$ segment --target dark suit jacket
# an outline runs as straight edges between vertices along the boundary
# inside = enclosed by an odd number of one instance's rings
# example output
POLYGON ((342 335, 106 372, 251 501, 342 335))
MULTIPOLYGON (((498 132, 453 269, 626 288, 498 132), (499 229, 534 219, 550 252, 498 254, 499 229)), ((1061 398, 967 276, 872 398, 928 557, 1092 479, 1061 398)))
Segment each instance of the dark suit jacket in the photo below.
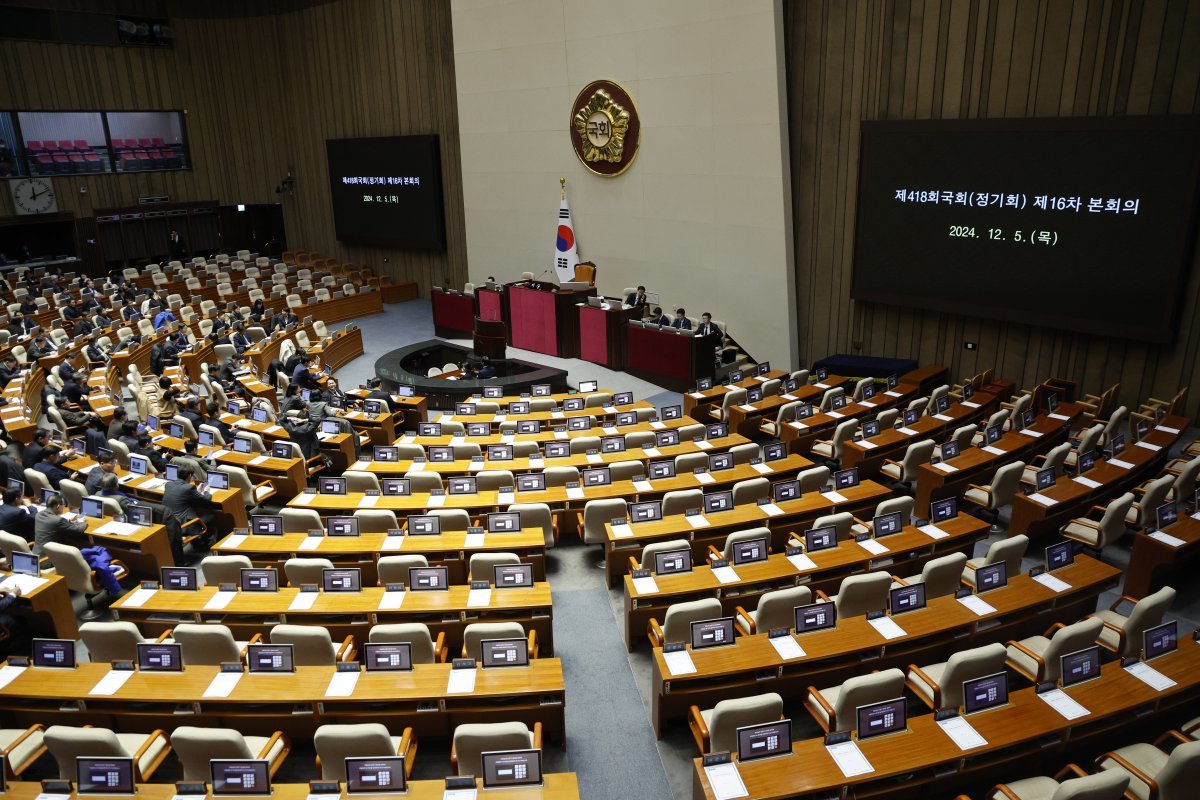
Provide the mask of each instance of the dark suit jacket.
POLYGON ((34 524, 35 514, 31 512, 32 506, 14 506, 6 504, 0 504, 0 529, 22 537, 27 541, 32 541, 34 537, 34 524))
POLYGON ((701 336, 716 335, 720 335, 720 328, 714 323, 701 323, 697 329, 697 335, 701 336))
POLYGON ((692 323, 686 316, 682 319, 673 319, 671 322, 671 327, 678 329, 688 330, 692 330, 692 323))
POLYGON ((45 543, 52 542, 77 547, 86 547, 89 543, 84 534, 86 530, 86 524, 82 521, 73 523, 44 507, 37 515, 34 521, 35 535, 35 542, 39 552, 45 543))
POLYGON ((163 490, 163 505, 168 513, 175 517, 182 524, 198 519, 201 511, 211 511, 219 506, 199 492, 195 486, 185 481, 171 481, 166 484, 163 490))
POLYGON ((625 300, 625 304, 630 306, 637 307, 648 305, 648 299, 644 296, 639 300, 636 292, 629 294, 625 300))

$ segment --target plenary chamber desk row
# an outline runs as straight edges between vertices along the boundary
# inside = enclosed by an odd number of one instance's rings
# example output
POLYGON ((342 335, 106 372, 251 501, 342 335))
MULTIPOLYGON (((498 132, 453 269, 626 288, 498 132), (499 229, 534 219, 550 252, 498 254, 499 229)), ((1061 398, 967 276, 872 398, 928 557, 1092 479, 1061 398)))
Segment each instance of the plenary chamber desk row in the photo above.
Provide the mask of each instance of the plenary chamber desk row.
MULTIPOLYGON (((515 787, 485 790, 495 792, 506 800, 579 800, 580 795, 576 773, 544 773, 541 786, 515 787)), ((273 783, 269 789, 256 796, 278 800, 340 800, 351 795, 343 792, 340 785, 335 782, 339 787, 338 792, 314 794, 308 783, 273 783)), ((182 797, 192 800, 208 800, 212 794, 179 795, 177 785, 168 783, 146 783, 136 786, 136 796, 142 800, 178 800, 182 797)), ((446 792, 445 780, 409 780, 405 794, 399 796, 409 800, 443 800, 446 792)), ((10 782, 4 795, 12 800, 37 800, 46 797, 40 782, 10 782)), ((482 787, 482 776, 476 778, 476 788, 482 787)), ((379 798, 388 796, 380 792, 372 797, 379 798)), ((63 795, 62 800, 72 796, 81 795, 63 795)))

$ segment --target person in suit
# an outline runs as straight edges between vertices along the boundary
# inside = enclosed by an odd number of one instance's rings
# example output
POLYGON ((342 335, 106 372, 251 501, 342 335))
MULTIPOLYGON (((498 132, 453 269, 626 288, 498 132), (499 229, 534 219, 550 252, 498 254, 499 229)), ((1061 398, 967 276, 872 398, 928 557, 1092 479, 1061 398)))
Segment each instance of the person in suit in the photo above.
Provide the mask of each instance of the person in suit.
POLYGON ((73 322, 82 318, 84 313, 76 303, 67 303, 63 308, 63 317, 69 322, 73 322))
POLYGON ((123 407, 119 405, 113 409, 113 417, 108 426, 107 435, 106 439, 119 439, 123 431, 123 426, 128 418, 128 411, 123 407))
POLYGON ((6 386, 10 381, 21 373, 21 366, 14 355, 10 353, 5 355, 2 362, 0 362, 0 388, 6 386))
POLYGON ((181 526, 198 519, 202 519, 208 531, 209 540, 216 535, 216 510, 220 507, 197 489, 198 476, 189 469, 179 466, 179 480, 168 482, 163 491, 163 505, 167 514, 171 515, 181 526))
POLYGON ((106 426, 102 419, 94 415, 88 417, 87 427, 85 435, 86 451, 89 454, 95 456, 101 448, 108 448, 106 430, 106 426))
POLYGON ((50 439, 50 434, 49 430, 43 429, 37 429, 31 442, 24 447, 21 455, 22 467, 28 469, 33 468, 37 463, 41 461, 43 452, 46 448, 50 439))
POLYGON ((23 315, 36 314, 38 311, 38 307, 32 295, 26 295, 24 299, 21 301, 19 310, 23 315))
POLYGON ((101 307, 93 317, 92 321, 96 328, 101 330, 109 328, 113 326, 113 320, 108 310, 101 307))
POLYGON ((119 480, 117 475, 108 473, 103 473, 99 483, 99 489, 95 494, 100 497, 111 498, 115 500, 121 508, 122 514, 126 513, 132 499, 120 490, 119 480))
POLYGON ((235 350, 238 355, 242 354, 254 344, 245 331, 242 322, 236 322, 234 326, 234 332, 230 338, 230 343, 234 346, 235 350))
POLYGON ((382 380, 378 377, 372 377, 367 384, 369 391, 365 398, 371 400, 379 400, 385 402, 392 414, 398 410, 398 406, 389 393, 382 390, 382 380))
POLYGON ((87 528, 86 523, 77 513, 69 519, 60 515, 65 509, 65 500, 61 494, 55 494, 41 511, 37 513, 34 522, 35 537, 33 550, 38 554, 42 553, 47 542, 51 542, 81 548, 88 547, 89 543, 85 535, 87 528))
POLYGON ((12 488, 6 488, 3 492, 0 508, 0 529, 22 537, 28 542, 33 542, 35 533, 34 524, 36 509, 23 498, 19 490, 12 488))
POLYGON ((299 318, 289 307, 288 309, 276 315, 273 319, 273 323, 272 327, 276 330, 282 330, 286 328, 290 325, 298 322, 299 318))
POLYGON ((687 318, 685 308, 677 308, 675 317, 670 324, 672 328, 683 330, 692 330, 692 325, 691 320, 687 318))
POLYGON ((174 228, 169 232, 168 239, 168 252, 171 260, 177 260, 181 261, 187 258, 188 251, 185 242, 174 228))
POLYGON ((696 331, 696 336, 719 336, 721 332, 718 326, 712 322, 710 313, 706 312, 702 314, 701 322, 696 331))
POLYGON ((646 290, 644 286, 639 285, 635 292, 631 293, 626 297, 625 304, 631 307, 644 307, 648 305, 648 299, 646 294, 646 290))
POLYGON ((110 360, 106 349, 100 344, 98 335, 93 335, 89 343, 85 349, 85 355, 88 361, 94 363, 106 363, 110 360))
POLYGON ((649 320, 650 323, 662 326, 668 326, 671 324, 671 320, 665 315, 660 307, 655 307, 649 320))
POLYGON ((179 415, 184 417, 192 424, 193 428, 198 431, 200 425, 204 423, 204 418, 199 412, 199 398, 193 396, 188 398, 179 412, 179 415))
POLYGON ((198 441, 188 438, 184 443, 184 453, 171 458, 170 463, 182 472, 189 469, 202 482, 207 480, 209 469, 208 464, 197 455, 198 441))
POLYGON ((62 451, 55 444, 43 449, 42 460, 36 463, 33 468, 45 475, 48 482, 55 490, 60 489, 62 479, 75 477, 75 473, 71 472, 60 465, 62 458, 62 451))
POLYGON ((48 355, 52 355, 56 352, 56 348, 52 345, 46 337, 42 335, 37 335, 28 350, 28 355, 31 360, 37 360, 48 355))
POLYGON ((107 475, 116 475, 117 464, 114 456, 108 454, 96 458, 97 466, 90 470, 87 475, 85 482, 85 490, 90 495, 96 494, 100 489, 100 485, 103 478, 107 475))

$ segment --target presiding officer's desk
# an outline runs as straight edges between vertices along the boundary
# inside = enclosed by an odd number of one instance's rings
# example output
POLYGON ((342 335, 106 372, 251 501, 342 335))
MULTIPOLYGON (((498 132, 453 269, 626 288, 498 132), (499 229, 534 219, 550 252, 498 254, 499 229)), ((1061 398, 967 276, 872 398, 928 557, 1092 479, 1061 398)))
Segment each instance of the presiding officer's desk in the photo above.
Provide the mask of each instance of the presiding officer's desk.
POLYGON ((78 624, 73 611, 65 579, 53 572, 37 577, 26 575, 16 575, 6 570, 0 570, 0 586, 20 586, 21 596, 9 610, 11 615, 26 619, 33 634, 57 638, 78 638, 78 624))
POLYGON ((249 535, 238 532, 225 537, 212 546, 213 552, 223 555, 247 555, 256 565, 282 568, 285 561, 292 557, 321 557, 330 559, 336 566, 361 567, 363 584, 377 583, 376 561, 379 556, 424 554, 432 565, 446 565, 449 569, 448 579, 453 583, 465 583, 471 554, 491 552, 511 552, 533 566, 535 580, 545 580, 545 539, 541 528, 527 528, 517 532, 470 534, 465 531, 449 531, 434 535, 388 535, 381 533, 364 533, 357 537, 343 536, 311 537, 304 533, 288 533, 278 536, 249 535))
POLYGON ((446 591, 419 591, 387 592, 380 586, 364 586, 361 592, 318 592, 310 607, 302 607, 310 592, 301 592, 298 587, 282 587, 276 592, 237 592, 226 605, 214 601, 218 586, 204 586, 194 591, 141 590, 128 593, 110 605, 114 619, 136 623, 146 636, 156 636, 180 623, 217 622, 231 627, 236 640, 248 640, 253 633, 264 633, 275 624, 319 625, 328 629, 335 642, 353 634, 359 642, 367 642, 370 628, 377 624, 424 622, 434 638, 443 633, 450 653, 457 656, 463 645, 463 628, 475 622, 518 621, 528 630, 537 630, 538 652, 544 656, 553 655, 553 634, 550 584, 539 581, 530 587, 498 588, 472 594, 468 584, 450 585, 446 591))
POLYGON ((1007 586, 977 595, 995 610, 979 615, 950 595, 930 599, 926 608, 891 617, 906 634, 888 641, 870 625, 865 616, 838 619, 836 628, 792 636, 805 655, 784 661, 765 631, 737 638, 735 645, 689 651, 697 672, 672 676, 659 647, 653 650, 652 693, 653 724, 660 737, 668 721, 685 717, 691 704, 710 709, 719 700, 772 691, 800 702, 809 687, 836 685, 849 678, 875 670, 944 661, 954 653, 986 644, 1039 635, 1055 622, 1072 623, 1094 610, 1099 594, 1115 586, 1121 571, 1100 561, 1080 555, 1075 563, 1052 573, 1071 586, 1059 594, 1024 574, 1011 577, 1007 586))
MULTIPOLYGON (((579 800, 580 795, 576 773, 544 773, 542 786, 506 788, 502 790, 491 790, 504 800, 579 800)), ((416 780, 407 782, 407 793, 395 796, 408 800, 442 800, 445 792, 445 780, 416 780)), ((174 800, 178 797, 175 785, 170 783, 146 783, 137 786, 136 795, 141 800, 174 800)), ((309 784, 291 784, 273 783, 269 800, 312 800, 309 784)), ((42 785, 36 782, 10 782, 4 796, 13 800, 35 800, 42 795, 42 785)), ((338 800, 351 796, 344 793, 318 796, 338 800)), ((212 794, 195 796, 195 800, 210 800, 212 794)), ((477 785, 482 787, 482 780, 477 778, 477 785)), ((382 798, 388 796, 381 794, 373 797, 382 798)))
MULTIPOLYGON (((795 742, 791 756, 739 763, 738 769, 751 799, 780 800, 784 798, 947 797, 968 785, 987 785, 1012 778, 1017 764, 1022 774, 1045 774, 1068 759, 1071 752, 1091 755, 1109 748, 1114 736, 1127 742, 1140 724, 1151 735, 1193 714, 1195 701, 1200 692, 1200 645, 1181 635, 1177 651, 1153 660, 1150 666, 1176 683, 1160 692, 1125 671, 1117 661, 1104 664, 1101 677, 1063 691, 1090 713, 1069 721, 1036 695, 1033 686, 1011 692, 1007 706, 968 716, 967 721, 988 743, 964 753, 938 726, 932 713, 909 718, 907 732, 881 736, 857 744, 874 771, 847 779, 818 738, 795 742)), ((694 761, 693 798, 715 798, 699 758, 694 761)))
POLYGON ((764 592, 801 585, 833 595, 845 577, 884 567, 896 575, 918 575, 927 560, 960 551, 970 557, 976 542, 987 535, 988 524, 974 517, 961 514, 937 526, 948 536, 934 539, 910 525, 898 533, 874 541, 888 551, 874 555, 851 538, 839 541, 838 547, 790 557, 781 551, 773 552, 765 561, 732 566, 738 580, 725 583, 719 581, 706 561, 687 573, 653 576, 656 591, 639 591, 630 574, 624 575, 625 623, 626 646, 631 649, 646 637, 648 621, 652 618, 662 621, 668 607, 676 603, 711 597, 721 600, 724 613, 732 615, 738 606, 753 609, 764 592))
POLYGON ((660 520, 630 524, 628 531, 614 529, 611 522, 605 522, 606 540, 604 544, 606 578, 610 587, 616 586, 623 575, 628 574, 630 557, 640 560, 643 547, 649 543, 683 538, 691 541, 693 563, 702 563, 706 558, 707 548, 711 545, 721 550, 729 533, 756 527, 769 527, 772 532, 770 544, 772 551, 783 551, 789 532, 798 535, 820 516, 848 511, 855 513, 874 508, 877 503, 893 495, 886 488, 872 481, 864 481, 859 485, 838 491, 842 499, 830 497, 826 493, 810 492, 796 499, 768 506, 740 504, 727 511, 696 516, 678 515, 667 516, 660 520), (771 507, 780 510, 772 516, 771 507))
POLYGON ((168 729, 187 723, 204 727, 233 727, 246 734, 265 735, 280 729, 293 738, 310 738, 322 724, 380 722, 396 729, 411 725, 418 737, 449 739, 455 727, 462 723, 522 721, 530 727, 541 721, 545 737, 558 742, 564 741, 565 688, 561 660, 554 658, 537 658, 524 667, 477 669, 473 692, 449 694, 450 663, 416 664, 411 671, 361 672, 350 696, 330 696, 327 691, 336 673, 336 666, 298 666, 294 673, 244 673, 227 696, 206 692, 222 669, 217 666, 185 666, 181 673, 135 671, 112 693, 92 693, 113 670, 110 664, 82 663, 74 669, 28 668, 0 690, 0 712, 9 727, 35 724, 94 725, 121 733, 168 729))

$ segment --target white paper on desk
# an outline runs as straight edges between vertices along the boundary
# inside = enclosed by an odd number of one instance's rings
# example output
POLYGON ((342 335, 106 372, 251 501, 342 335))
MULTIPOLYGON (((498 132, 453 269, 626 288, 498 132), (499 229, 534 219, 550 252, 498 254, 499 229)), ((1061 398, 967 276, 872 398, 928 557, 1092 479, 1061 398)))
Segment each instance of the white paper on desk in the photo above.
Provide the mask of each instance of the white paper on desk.
POLYGON ((639 595, 655 594, 660 591, 653 576, 647 576, 632 579, 632 585, 639 595))
POLYGON ((1039 438, 1043 435, 1042 432, 1031 429, 1023 429, 1019 431, 1023 435, 1029 436, 1033 438, 1039 438))
POLYGON ((856 543, 869 553, 873 555, 879 555, 890 552, 886 546, 874 539, 869 538, 856 543))
POLYGON ((381 550, 387 552, 393 552, 402 550, 406 536, 386 536, 381 546, 381 550))
POLYGON ((304 493, 298 495, 289 502, 289 505, 302 507, 308 505, 317 498, 317 494, 302 494, 304 493))
POLYGON ((953 417, 943 414, 939 413, 934 415, 933 414, 933 418, 942 421, 952 421, 953 417))
POLYGON ((822 496, 834 503, 842 503, 847 502, 847 498, 838 492, 834 491, 830 491, 828 492, 822 492, 822 496))
POLYGON ((112 670, 107 674, 89 690, 89 695, 96 696, 110 696, 116 693, 130 678, 134 674, 133 670, 112 670))
POLYGON ((864 439, 856 443, 862 447, 866 449, 872 449, 878 447, 878 445, 868 440, 864 439))
POLYGON ((997 610, 977 595, 968 595, 958 599, 958 602, 978 616, 984 616, 988 614, 995 613, 997 610))
POLYGON ((237 595, 237 591, 216 591, 208 600, 204 606, 204 610, 218 610, 226 608, 237 595))
POLYGON ((1180 434, 1180 429, 1175 428, 1162 425, 1155 426, 1155 430, 1166 432, 1170 434, 1180 434))
POLYGON ((80 468, 77 471, 82 474, 88 474, 99 465, 94 463, 80 468))
POLYGON ((752 404, 742 404, 738 407, 745 412, 750 413, 756 410, 755 406, 752 404))
POLYGON ((645 455, 652 457, 657 457, 661 456, 661 451, 656 447, 643 447, 643 451, 645 455))
POLYGON ((703 514, 694 514, 696 515, 686 516, 685 518, 693 528, 702 528, 707 527, 711 524, 703 514))
POLYGON ((829 389, 830 387, 826 384, 819 382, 814 384, 815 389, 816 388, 825 389, 829 389))
POLYGON ((22 667, 6 665, 0 668, 0 689, 4 688, 22 674, 28 667, 22 667))
POLYGON ((352 695, 358 681, 360 674, 359 672, 336 672, 332 675, 325 692, 325 697, 348 697, 352 695))
POLYGON ((247 536, 242 534, 234 534, 227 537, 221 547, 221 549, 235 549, 241 546, 246 540, 247 536))
POLYGON ((652 491, 653 488, 651 483, 646 480, 640 480, 638 481, 633 481, 633 488, 638 492, 647 492, 652 491))
POLYGON ((959 470, 957 467, 945 461, 940 462, 930 465, 934 468, 945 473, 951 473, 959 470))
POLYGON ((966 400, 961 401, 961 405, 972 409, 980 407, 980 404, 966 400))
POLYGON ((423 461, 421 462, 414 462, 410 464, 407 470, 409 472, 421 472, 425 470, 427 463, 423 461))
POLYGON ((874 769, 859 748, 856 741, 849 741, 826 747, 827 751, 843 773, 846 778, 874 772, 874 769))
POLYGON ((667 427, 664 422, 656 420, 649 423, 650 427, 657 430, 661 429, 665 429, 667 427))
POLYGON ((406 434, 400 437, 399 443, 406 444, 414 442, 416 438, 413 434, 406 434))
POLYGON ((957 716, 950 719, 937 721, 938 725, 959 748, 964 751, 988 745, 987 741, 976 731, 964 717, 957 716))
POLYGON ((515 434, 501 434, 500 440, 502 444, 510 444, 514 442, 516 438, 515 434))
POLYGON ((18 587, 24 596, 49 582, 47 578, 21 574, 11 574, 0 581, 0 586, 18 587))
POLYGON ((1033 580, 1039 583, 1057 593, 1070 589, 1071 585, 1060 579, 1048 573, 1043 573, 1033 578, 1033 580))
POLYGON ((694 399, 704 399, 705 396, 703 392, 692 392, 688 394, 694 399))
POLYGON ((505 421, 507 416, 505 413, 500 413, 493 415, 493 421, 497 423, 505 421))
POLYGON ((319 592, 300 592, 294 596, 288 608, 289 611, 308 610, 313 607, 319 595, 319 592))
POLYGON ((712 449, 713 445, 707 440, 700 440, 695 442, 696 447, 701 450, 707 450, 712 449))
POLYGON ((1088 488, 1097 488, 1102 485, 1098 482, 1083 476, 1076 476, 1071 479, 1075 482, 1088 488))
POLYGON ((806 554, 801 553, 787 556, 787 560, 799 571, 804 572, 818 569, 817 564, 806 554))
POLYGON ((1028 495, 1028 500, 1029 499, 1043 506, 1048 507, 1059 503, 1056 499, 1049 497, 1037 492, 1028 495))
POLYGON ((698 482, 702 484, 709 484, 714 483, 716 479, 714 477, 711 473, 706 472, 695 474, 695 477, 698 482))
POLYGON ((566 495, 568 499, 575 500, 583 499, 585 496, 584 490, 580 487, 571 487, 566 489, 566 495))
POLYGON ((225 698, 230 696, 244 674, 240 672, 234 672, 232 673, 221 673, 217 674, 203 692, 202 697, 209 698, 225 698))
POLYGON ((1112 458, 1107 463, 1116 467, 1127 470, 1132 469, 1135 465, 1129 462, 1114 458, 1112 458))
POLYGON ((740 578, 732 566, 712 568, 712 575, 722 584, 728 584, 738 582, 740 578))
POLYGON ((607 435, 616 435, 620 432, 615 426, 607 425, 602 428, 603 433, 607 435))
POLYGON ((595 464, 603 462, 603 456, 597 453, 587 454, 585 457, 588 463, 595 464))
POLYGON ((477 800, 477 789, 444 789, 442 800, 477 800))
POLYGON ((892 390, 887 390, 884 394, 888 396, 895 397, 899 397, 903 396, 902 393, 892 390))
POLYGON ((435 507, 442 507, 445 505, 446 497, 445 495, 432 495, 427 498, 426 506, 430 508, 435 507))
POLYGON ((1174 548, 1178 548, 1186 543, 1184 540, 1161 531, 1155 531, 1148 534, 1150 537, 1166 544, 1174 548))
POLYGON ((371 508, 375 507, 379 499, 379 495, 365 495, 359 499, 357 504, 358 508, 371 508))
POLYGON ((464 547, 467 549, 476 549, 484 547, 486 534, 482 533, 467 533, 464 538, 464 547))
POLYGON ((633 531, 630 525, 626 523, 612 525, 611 527, 614 538, 629 538, 633 536, 633 531))
POLYGON ((141 531, 141 527, 127 523, 119 522, 114 520, 106 523, 96 529, 98 533, 122 536, 129 536, 141 531))
POLYGON ((446 691, 447 694, 459 694, 470 693, 474 691, 477 669, 454 669, 450 671, 446 691))
POLYGON ((475 472, 482 471, 485 467, 487 463, 480 461, 471 461, 468 465, 468 472, 475 472))
POLYGON ((486 607, 490 604, 492 589, 470 589, 468 593, 467 606, 471 608, 486 607))
POLYGON ((697 671, 690 654, 687 650, 683 650, 670 653, 664 653, 663 658, 666 666, 671 676, 675 676, 687 674, 692 674, 697 671))
POLYGON ((122 608, 137 608, 142 606, 148 601, 157 593, 157 589, 149 589, 139 588, 123 597, 122 608))
POLYGON ((870 399, 864 399, 859 401, 858 405, 869 407, 874 407, 877 403, 877 401, 870 399))
POLYGON ((784 400, 790 402, 794 401, 798 399, 797 397, 788 393, 785 393, 779 396, 784 400))
POLYGON ((1005 455, 1006 451, 989 445, 980 448, 985 452, 995 455, 1005 455))
POLYGON ((912 436, 919 435, 919 432, 917 430, 909 428, 905 426, 906 427, 901 427, 897 430, 905 435, 912 436))
POLYGON ((1153 451, 1158 451, 1163 448, 1159 445, 1154 444, 1144 441, 1138 441, 1134 443, 1137 446, 1153 451))
POLYGON ((210 457, 214 459, 219 459, 225 456, 231 452, 231 451, 224 449, 218 449, 209 453, 210 457))
POLYGON ((530 469, 540 469, 544 467, 544 462, 541 456, 538 455, 529 457, 528 464, 530 469))
POLYGON ((436 421, 440 422, 444 422, 453 420, 453 414, 447 412, 443 412, 437 419, 436 421))
POLYGON ((1090 714, 1087 709, 1061 690, 1055 689, 1038 695, 1041 699, 1053 708, 1067 720, 1072 720, 1090 714))
POLYGON ((1049 418, 1065 421, 1069 420, 1071 418, 1068 416, 1056 413, 1049 413, 1049 418))
POLYGON ((840 412, 830 410, 832 411, 825 412, 827 416, 836 419, 840 419, 845 416, 840 412))
POLYGON ((271 425, 265 429, 265 432, 274 434, 280 432, 284 430, 282 426, 276 425, 271 425))
POLYGON ((39 792, 35 797, 34 800, 69 800, 73 795, 66 794, 39 792))
POLYGON ((906 636, 906 632, 890 617, 884 616, 867 621, 871 626, 886 639, 890 640, 906 636))
POLYGON ((1175 681, 1159 672, 1149 665, 1143 662, 1139 662, 1124 668, 1127 672, 1157 691, 1162 691, 1176 685, 1175 681))
POLYGON ((759 510, 763 512, 766 516, 771 517, 782 515, 784 512, 776 503, 767 503, 758 506, 759 510))
POLYGON ((762 462, 751 465, 754 470, 760 474, 769 474, 774 471, 770 464, 763 462, 762 462))
POLYGON ((378 608, 380 610, 399 610, 402 606, 407 593, 406 591, 385 591, 381 596, 378 608))
POLYGON ((705 774, 709 782, 715 800, 732 800, 736 798, 747 797, 749 794, 740 775, 736 763, 730 762, 728 763, 704 767, 705 774))
POLYGON ((808 427, 805 423, 798 421, 790 421, 790 426, 798 430, 806 429, 808 427))
POLYGON ((806 653, 794 637, 789 635, 770 638, 769 641, 777 652, 781 659, 786 660, 805 657, 806 653))
POLYGON ((324 537, 310 536, 304 539, 297 548, 300 551, 311 551, 319 549, 324 537))

